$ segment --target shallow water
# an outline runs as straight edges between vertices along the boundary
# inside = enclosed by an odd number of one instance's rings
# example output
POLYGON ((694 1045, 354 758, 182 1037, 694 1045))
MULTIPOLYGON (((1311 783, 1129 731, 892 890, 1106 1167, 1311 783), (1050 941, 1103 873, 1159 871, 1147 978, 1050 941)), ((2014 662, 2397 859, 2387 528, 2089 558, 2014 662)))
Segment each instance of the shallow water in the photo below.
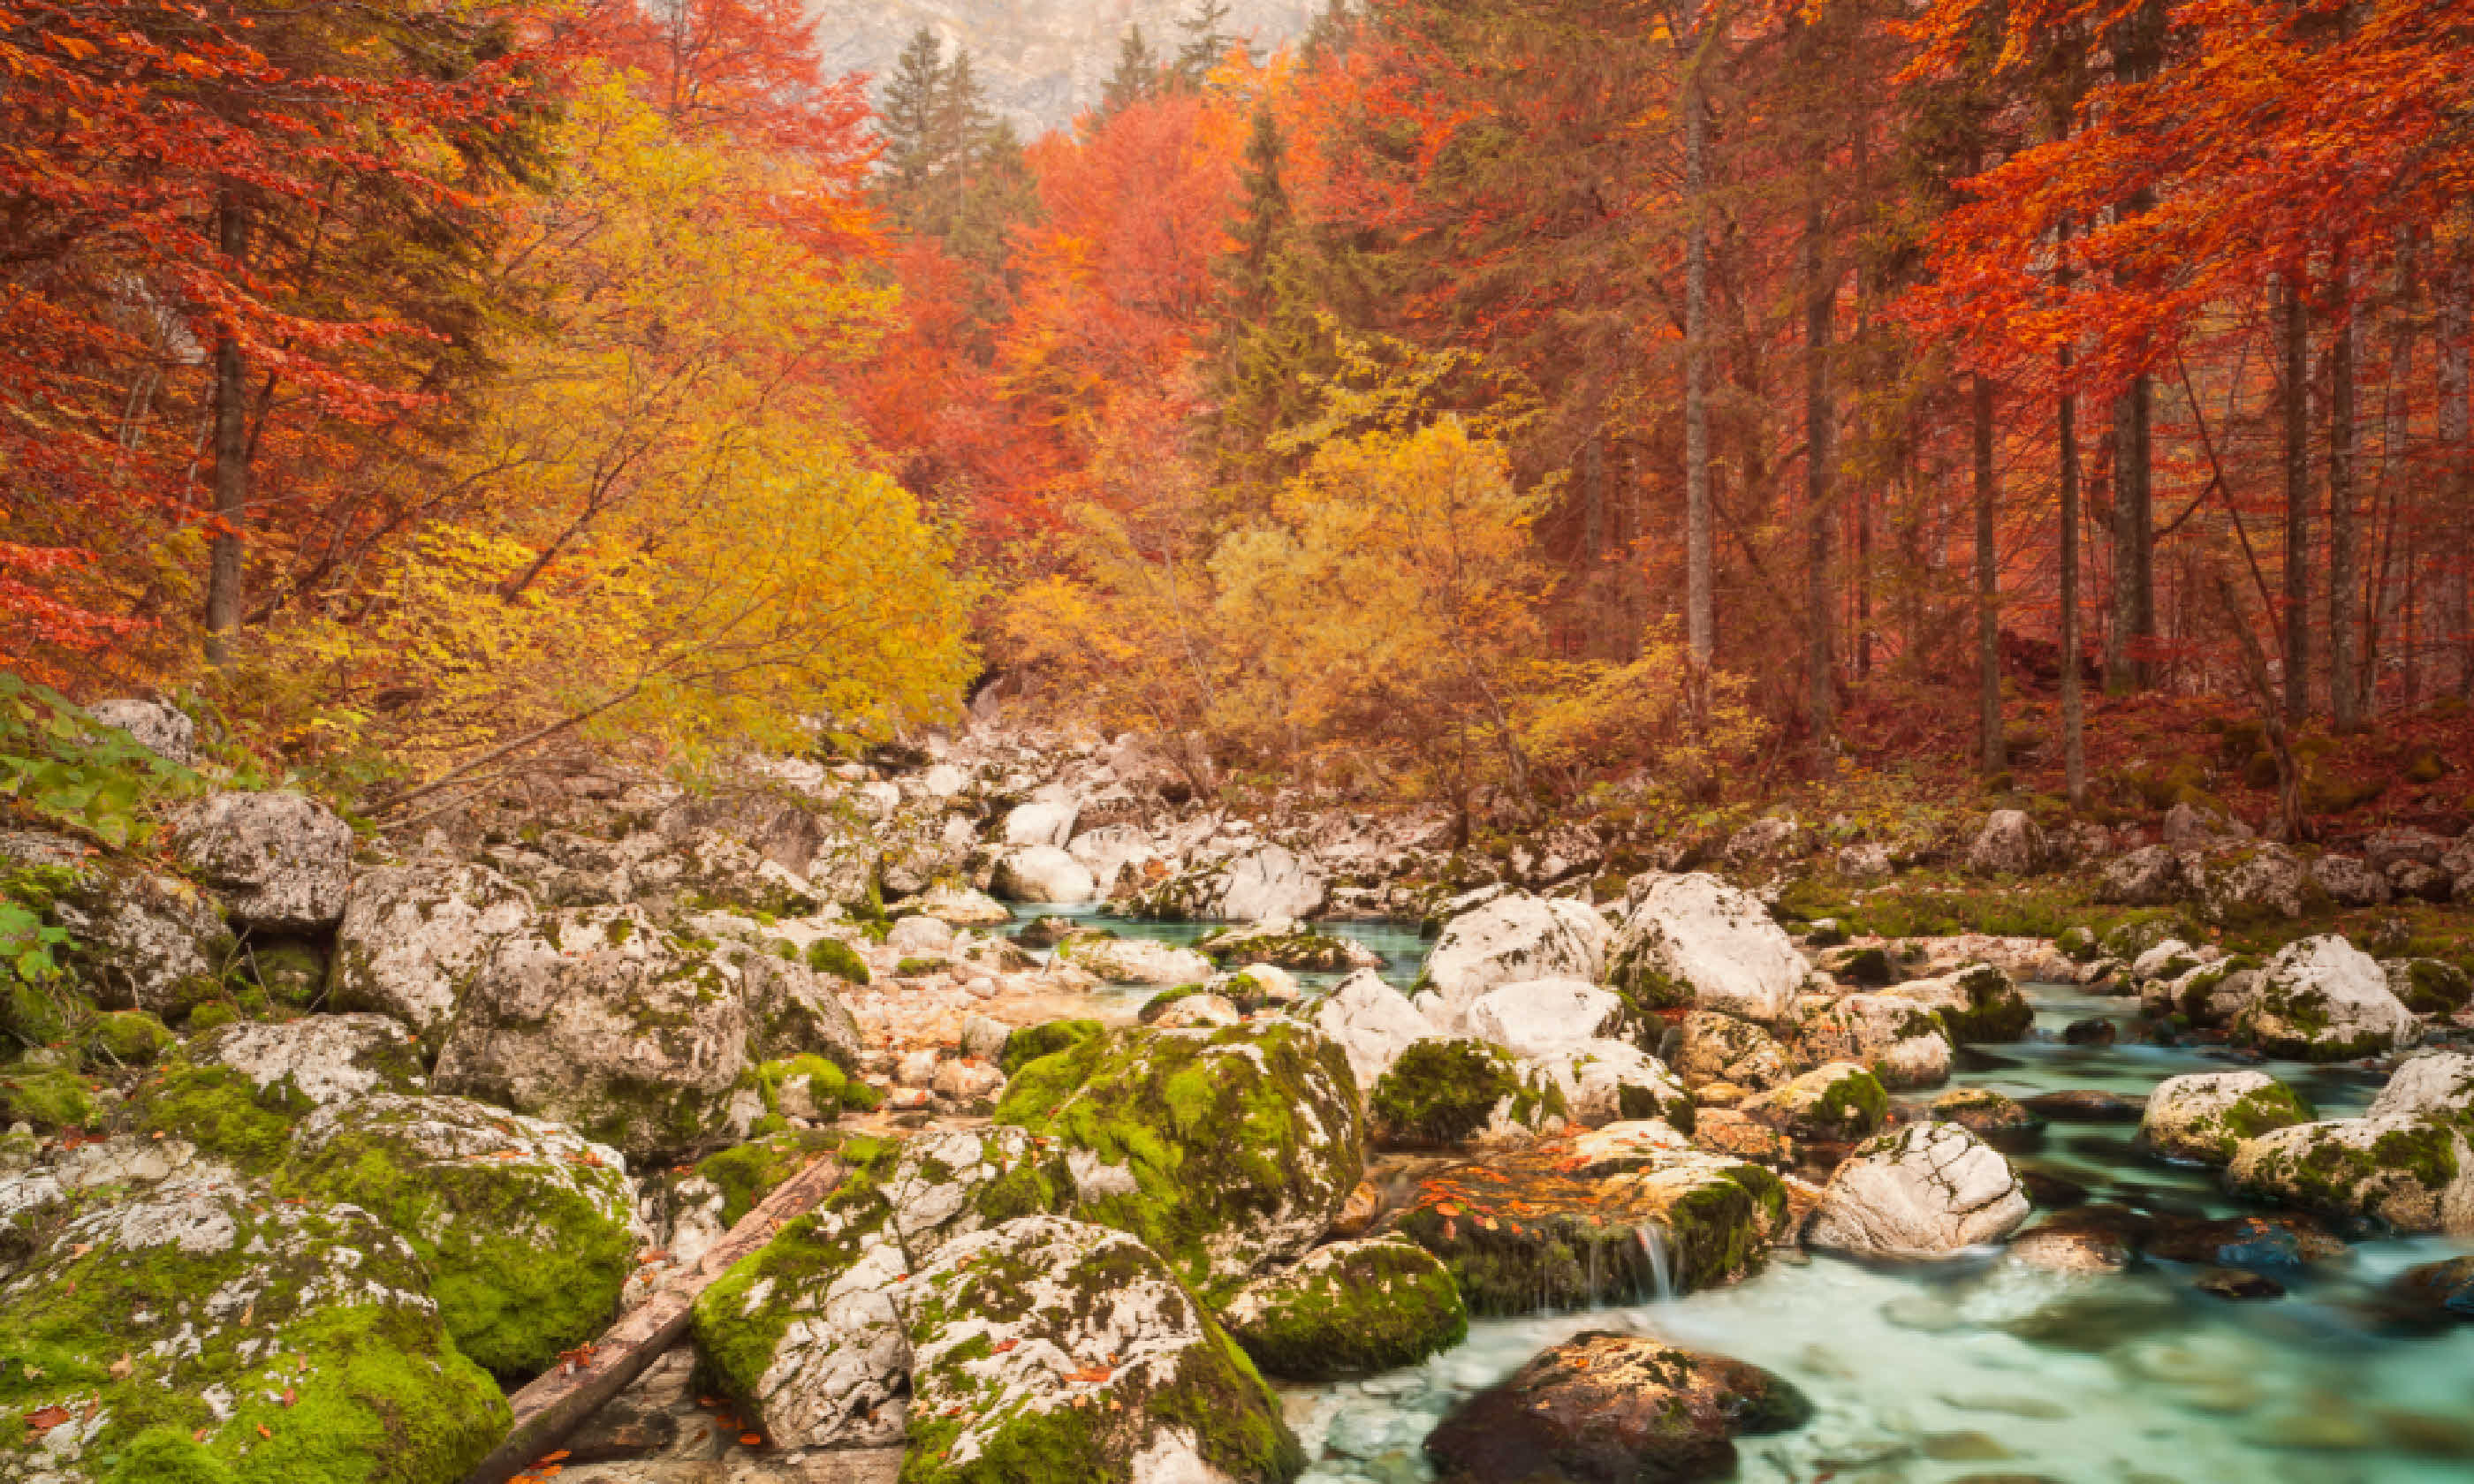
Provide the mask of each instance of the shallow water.
MULTIPOLYGON (((1504 1377, 1542 1348, 1591 1328, 1635 1330, 1765 1365, 1793 1380, 1816 1404, 1813 1424, 1792 1434, 1742 1441, 1742 1480, 1944 1484, 1971 1478, 2050 1479, 2074 1484, 2410 1484, 2474 1479, 2474 1324, 2417 1337, 2386 1332, 2363 1303, 2396 1271, 2474 1248, 2428 1238, 2362 1241, 2348 1259, 2313 1274, 2273 1273, 2291 1291, 2285 1299, 2233 1303, 2196 1292, 2185 1265, 2151 1261, 2118 1276, 2060 1276, 2006 1261, 1997 1251, 1928 1268, 1885 1270, 1826 1257, 1780 1259, 1745 1282, 1662 1304, 1474 1323, 1467 1343, 1418 1367, 1335 1385, 1288 1389, 1290 1415, 1308 1449, 1310 1484, 1409 1484, 1431 1479, 1419 1448, 1428 1430, 1460 1398, 1504 1377)), ((2096 1015, 2129 1023, 2137 1002, 2037 985, 2035 1040, 1966 1056, 1953 1085, 1988 1087, 2015 1096, 2076 1088, 2144 1095, 2165 1077, 2228 1065, 2198 1050, 2134 1045, 2084 1049, 2060 1043, 2063 1026, 2096 1015)), ((2133 1150, 2134 1125, 2054 1124, 2013 1162, 2085 1185, 2093 1198, 2159 1212, 2226 1215, 2240 1210, 2210 1171, 2171 1166, 2133 1150)), ((2379 1080, 2292 1064, 2264 1064, 2334 1117, 2361 1112, 2379 1080)), ((1335 923, 1332 927, 1386 954, 1388 979, 1412 981, 1426 946, 1410 928, 1335 923)), ((1108 921, 1118 933, 1191 943, 1207 925, 1108 921)))

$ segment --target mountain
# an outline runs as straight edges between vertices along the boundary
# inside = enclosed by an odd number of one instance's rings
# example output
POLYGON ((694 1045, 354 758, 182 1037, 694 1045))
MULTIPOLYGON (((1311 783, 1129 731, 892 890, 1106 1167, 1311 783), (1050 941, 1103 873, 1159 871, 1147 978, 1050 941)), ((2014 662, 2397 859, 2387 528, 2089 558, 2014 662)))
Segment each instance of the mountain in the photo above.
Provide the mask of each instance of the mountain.
MULTIPOLYGON (((903 46, 922 24, 935 30, 950 51, 958 44, 966 47, 992 107, 1014 122, 1025 137, 1070 124, 1077 110, 1097 102, 1128 26, 1138 25, 1155 52, 1172 55, 1184 38, 1177 23, 1194 11, 1190 0, 811 0, 819 50, 831 69, 885 76, 903 46)), ((1232 0, 1225 30, 1249 39, 1265 52, 1305 30, 1322 0, 1232 0)))

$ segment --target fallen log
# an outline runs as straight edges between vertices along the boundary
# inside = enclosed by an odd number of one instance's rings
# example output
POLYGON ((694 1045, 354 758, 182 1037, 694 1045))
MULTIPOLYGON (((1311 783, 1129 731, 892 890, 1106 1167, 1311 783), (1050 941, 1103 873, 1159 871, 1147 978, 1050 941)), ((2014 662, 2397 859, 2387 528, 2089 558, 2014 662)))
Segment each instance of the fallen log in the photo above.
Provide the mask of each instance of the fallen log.
POLYGON ((838 1185, 844 1172, 837 1160, 821 1156, 783 1185, 744 1217, 694 1265, 671 1277, 657 1291, 572 1358, 531 1381, 510 1399, 515 1418, 507 1438, 466 1476, 464 1484, 505 1484, 626 1387, 688 1330, 694 1300, 735 1263, 764 1246, 781 1227, 816 1205, 838 1185))

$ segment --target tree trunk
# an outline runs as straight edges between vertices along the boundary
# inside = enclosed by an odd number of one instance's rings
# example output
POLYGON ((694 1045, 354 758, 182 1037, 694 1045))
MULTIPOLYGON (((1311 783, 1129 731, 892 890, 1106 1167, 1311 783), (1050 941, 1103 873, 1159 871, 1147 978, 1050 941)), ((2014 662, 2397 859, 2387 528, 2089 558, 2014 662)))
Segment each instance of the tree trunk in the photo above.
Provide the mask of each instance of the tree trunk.
POLYGON ((1708 231, 1705 210, 1708 119, 1700 78, 1698 5, 1686 4, 1687 55, 1683 102, 1685 120, 1685 185, 1687 214, 1686 323, 1686 637, 1689 659, 1696 672, 1692 682, 1695 712, 1699 712, 1714 650, 1713 549, 1708 406, 1708 231))
POLYGON ((1816 770, 1827 767, 1831 756, 1834 706, 1831 593, 1828 579, 1833 444, 1828 356, 1831 341, 1834 287, 1824 267, 1823 236, 1827 224, 1817 190, 1807 203, 1803 265, 1807 282, 1807 657, 1808 712, 1813 762, 1816 770))
POLYGON ((1995 543, 1994 385, 1981 373, 1974 375, 1972 402, 1975 511, 1975 552, 1981 767, 1989 775, 2006 767, 2000 683, 1998 563, 1995 543))
POLYGON ((2310 603, 2309 564, 2310 509, 2309 409, 2309 320, 2304 271, 2298 268, 2289 273, 2284 288, 2283 378, 2286 507, 2284 547, 2285 642, 2283 698, 2286 723, 2298 726, 2309 714, 2310 686, 2309 637, 2310 603))
POLYGON ((2474 648, 2469 648, 2469 565, 2467 545, 2474 533, 2468 506, 2474 506, 2474 445, 2469 445, 2469 423, 2474 423, 2474 409, 2469 409, 2469 335, 2474 333, 2474 246, 2462 236, 2450 258, 2440 300, 2438 329, 2440 398, 2437 423, 2441 451, 2446 504, 2443 530, 2450 533, 2447 572, 2441 586, 2439 624, 2450 651, 2456 695, 2474 700, 2474 648))
POLYGON ((2145 376, 2135 378, 2114 404, 2113 564, 2114 575, 2112 641, 2107 656, 2107 688, 2119 694, 2143 686, 2149 678, 2149 665, 2141 656, 2142 642, 2153 635, 2151 454, 2150 426, 2152 383, 2145 376))
POLYGON ((2342 734, 2360 728, 2356 623, 2359 600, 2356 541, 2356 326, 2351 301, 2350 268, 2341 248, 2331 273, 2337 306, 2331 336, 2329 562, 2328 583, 2330 703, 2332 726, 2342 734))
MULTIPOLYGON (((232 658, 231 641, 239 626, 244 599, 244 530, 248 498, 248 466, 246 366, 235 329, 228 324, 218 334, 214 356, 212 495, 219 528, 211 538, 204 624, 206 660, 218 669, 229 665, 232 658)), ((218 201, 218 250, 235 272, 246 249, 247 220, 235 191, 227 188, 218 201)))
POLYGON ((2420 658, 2416 649, 2414 603, 2419 551, 2407 469, 2410 453, 2410 388, 2414 347, 2418 234, 2410 227, 2397 231, 2395 279, 2387 318, 2389 363, 2383 402, 2382 452, 2375 506, 2386 511, 2382 556, 2374 573, 2374 599, 2367 608, 2362 663, 2362 715, 2366 719, 2376 712, 2382 646, 2386 642, 2397 658, 2403 703, 2409 710, 2418 702, 2420 658))
MULTIPOLYGON (((2080 498, 2075 397, 2066 391, 2060 397, 2057 414, 2059 539, 2060 698, 2067 797, 2074 805, 2085 804, 2087 789, 2081 664, 2079 547, 2080 498)), ((2071 371, 2072 352, 2067 344, 2059 350, 2059 366, 2065 382, 2071 371)))

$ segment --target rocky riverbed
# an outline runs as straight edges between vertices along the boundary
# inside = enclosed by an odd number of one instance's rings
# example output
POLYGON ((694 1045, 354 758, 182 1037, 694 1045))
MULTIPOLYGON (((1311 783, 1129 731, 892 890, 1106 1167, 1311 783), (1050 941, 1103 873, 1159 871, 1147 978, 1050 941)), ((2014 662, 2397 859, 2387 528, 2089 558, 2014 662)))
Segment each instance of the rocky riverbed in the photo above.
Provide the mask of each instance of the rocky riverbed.
MULTIPOLYGON (((20 986, 0 1171, 0 1394, 24 1421, 0 1446, 0 1480, 458 1481, 498 1440, 526 1380, 593 1364, 606 1327, 679 1277, 809 1160, 837 1161, 839 1186, 701 1292, 689 1338, 531 1469, 568 1484, 872 1480, 1314 1480, 2443 1478, 2474 1467, 2462 1399, 2474 1375, 2474 1055, 2463 969, 2426 941, 2331 931, 2334 894, 2449 896, 2474 843, 2395 837, 2304 859, 2181 808, 2156 833, 2076 838, 1998 812, 1936 861, 1897 841, 1828 841, 1775 819, 1625 872, 1626 842, 1558 826, 1483 859, 1453 850, 1441 818, 1200 805, 1133 738, 1102 745, 985 729, 873 761, 749 760, 730 784, 695 794, 582 762, 396 834, 363 832, 303 795, 225 789, 169 805, 163 850, 125 853, 33 829, 7 834, 11 897, 59 929, 66 975, 20 986), (1905 873, 1949 871, 2001 890, 2079 891, 2085 918, 2051 937, 1863 937, 1806 910, 1816 892, 1857 902, 1905 873)), ((167 756, 186 752, 185 718, 134 705, 109 714, 167 756)))

